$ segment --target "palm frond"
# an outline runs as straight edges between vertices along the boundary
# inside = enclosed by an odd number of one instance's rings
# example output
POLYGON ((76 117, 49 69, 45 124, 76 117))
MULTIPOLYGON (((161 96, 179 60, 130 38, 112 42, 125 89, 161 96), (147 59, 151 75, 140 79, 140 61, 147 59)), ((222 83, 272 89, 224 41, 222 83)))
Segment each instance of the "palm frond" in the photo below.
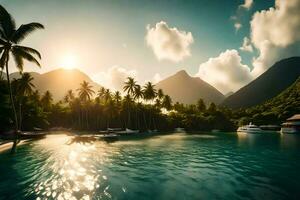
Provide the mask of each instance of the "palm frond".
POLYGON ((41 58, 41 54, 36 50, 32 48, 24 46, 16 45, 15 44, 14 48, 18 48, 28 53, 37 55, 40 60, 41 58))
POLYGON ((43 25, 39 23, 33 22, 34 23, 25 24, 21 25, 15 32, 12 36, 11 41, 15 42, 13 43, 18 43, 22 41, 27 35, 38 29, 44 29, 44 27, 43 25))
POLYGON ((11 37, 14 33, 16 28, 15 22, 13 18, 7 11, 4 7, 0 5, 0 23, 1 31, 0 29, 3 38, 7 39, 11 37))
POLYGON ((0 38, 0 45, 4 45, 8 43, 4 40, 0 38))
POLYGON ((1 58, 0 59, 0 69, 4 69, 7 57, 7 53, 4 51, 2 54, 1 58))
POLYGON ((22 59, 24 59, 30 62, 32 62, 39 66, 39 67, 41 66, 39 62, 36 59, 36 58, 29 53, 19 48, 17 48, 13 47, 12 50, 13 55, 15 56, 17 55, 22 57, 22 59))
POLYGON ((17 68, 21 73, 23 70, 24 63, 23 61, 23 57, 17 52, 19 51, 15 51, 13 48, 12 51, 13 57, 17 68))

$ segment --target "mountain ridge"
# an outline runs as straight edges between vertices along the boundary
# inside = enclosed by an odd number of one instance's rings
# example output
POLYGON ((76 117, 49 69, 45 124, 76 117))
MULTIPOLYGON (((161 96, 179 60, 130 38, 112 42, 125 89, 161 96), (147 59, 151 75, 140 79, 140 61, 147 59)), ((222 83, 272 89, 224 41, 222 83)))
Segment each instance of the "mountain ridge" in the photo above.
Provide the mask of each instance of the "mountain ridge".
MULTIPOLYGON (((30 73, 33 77, 33 83, 38 90, 42 93, 43 93, 48 90, 53 94, 53 99, 56 101, 62 100, 65 95, 67 91, 72 89, 76 94, 77 92, 76 90, 80 87, 80 83, 84 81, 85 81, 89 82, 95 92, 99 90, 102 86, 95 82, 86 74, 78 69, 68 69, 58 68, 44 73, 31 72, 27 72, 30 73)), ((19 72, 14 72, 10 74, 11 80, 15 78, 19 78, 21 76, 19 72)))
POLYGON ((170 95, 174 102, 178 102, 186 104, 190 104, 195 103, 201 98, 207 103, 213 102, 217 104, 221 103, 225 96, 215 88, 209 84, 198 77, 192 77, 184 70, 180 70, 174 74, 162 80, 156 84, 156 89, 163 89, 164 93, 170 95))
POLYGON ((284 59, 277 62, 265 72, 254 80, 231 95, 224 100, 221 105, 236 109, 237 108, 245 108, 260 104, 274 97, 279 94, 291 85, 297 80, 300 75, 300 57, 292 57, 284 59))

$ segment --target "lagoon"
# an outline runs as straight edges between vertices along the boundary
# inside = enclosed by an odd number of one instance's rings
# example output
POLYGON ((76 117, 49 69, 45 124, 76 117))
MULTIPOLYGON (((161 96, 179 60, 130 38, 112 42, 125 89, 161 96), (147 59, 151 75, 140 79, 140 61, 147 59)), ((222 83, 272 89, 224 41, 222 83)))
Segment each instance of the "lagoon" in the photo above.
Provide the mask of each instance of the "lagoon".
POLYGON ((43 139, 29 142, 18 147, 16 154, 12 156, 8 151, 0 153, 0 199, 181 199, 300 199, 300 135, 284 135, 277 133, 258 134, 216 133, 199 133, 195 134, 175 133, 148 137, 129 137, 114 142, 96 141, 73 141, 74 136, 64 134, 50 135, 43 139))

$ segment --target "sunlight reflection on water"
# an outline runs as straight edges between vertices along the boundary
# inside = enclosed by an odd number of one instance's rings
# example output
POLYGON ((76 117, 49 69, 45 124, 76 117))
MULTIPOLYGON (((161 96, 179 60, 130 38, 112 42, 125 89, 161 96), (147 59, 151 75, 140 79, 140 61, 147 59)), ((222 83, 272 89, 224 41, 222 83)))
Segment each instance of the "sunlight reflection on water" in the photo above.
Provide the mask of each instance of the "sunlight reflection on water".
MULTIPOLYGON (((100 187, 101 179, 107 180, 106 176, 101 176, 99 169, 95 169, 92 162, 95 161, 101 163, 108 161, 106 157, 108 149, 105 145, 105 143, 99 143, 100 148, 96 149, 95 144, 89 143, 82 143, 78 142, 72 143, 68 141, 72 138, 62 135, 57 135, 53 136, 48 136, 46 140, 40 140, 35 147, 41 151, 47 151, 49 156, 41 170, 42 171, 50 171, 51 176, 44 180, 40 180, 29 188, 35 188, 34 192, 42 199, 46 199, 50 197, 61 200, 64 199, 68 200, 79 199, 91 199, 96 189, 100 187), (99 151, 99 149, 103 149, 103 151, 99 151), (97 152, 98 156, 94 156, 97 152)), ((111 196, 109 192, 109 187, 105 187, 103 194, 107 196, 111 196)), ((108 153, 113 153, 113 150, 108 153)))
POLYGON ((0 182, 0 198, 11 199, 48 199, 151 199, 222 199, 225 193, 227 199, 292 199, 290 194, 300 195, 298 191, 300 184, 300 159, 299 155, 300 147, 300 137, 295 135, 282 135, 278 133, 262 134, 248 134, 226 133, 210 134, 206 133, 194 134, 173 133, 173 134, 142 136, 121 138, 114 142, 105 142, 88 135, 75 136, 61 135, 49 135, 44 139, 35 141, 19 146, 17 154, 13 156, 4 153, 0 155, 0 174, 2 171, 0 182))

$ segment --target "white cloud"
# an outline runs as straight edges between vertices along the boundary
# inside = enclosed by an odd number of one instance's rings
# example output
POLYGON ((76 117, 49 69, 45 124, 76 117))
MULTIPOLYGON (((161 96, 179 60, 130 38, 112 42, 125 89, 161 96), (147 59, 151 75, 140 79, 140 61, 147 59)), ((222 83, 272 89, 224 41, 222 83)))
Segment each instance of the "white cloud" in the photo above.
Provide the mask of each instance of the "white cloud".
POLYGON ((300 8, 300 0, 291 0, 285 1, 275 0, 275 8, 271 8, 267 10, 258 11, 253 15, 251 23, 251 40, 253 44, 259 51, 260 55, 253 60, 253 68, 254 66, 253 75, 256 77, 262 73, 266 70, 277 61, 284 58, 300 54, 300 47, 299 43, 300 39, 300 16, 299 12, 300 8))
POLYGON ((248 10, 252 7, 253 3, 253 0, 245 0, 243 5, 242 3, 239 7, 239 8, 243 8, 248 10))
POLYGON ((137 71, 135 70, 128 70, 124 68, 116 66, 114 66, 110 68, 105 72, 101 72, 95 75, 93 78, 96 82, 98 82, 103 86, 109 88, 113 90, 117 90, 122 91, 123 87, 127 77, 132 77, 136 78, 137 74, 137 71))
POLYGON ((249 52, 253 52, 253 48, 250 40, 248 37, 244 37, 242 47, 240 47, 240 50, 249 52))
POLYGON ((234 27, 236 31, 240 30, 242 27, 241 19, 240 19, 242 16, 245 10, 250 10, 250 8, 251 8, 253 4, 253 0, 245 0, 243 4, 239 5, 237 11, 236 10, 236 15, 232 16, 231 17, 231 21, 232 19, 234 23, 234 27))
POLYGON ((210 58, 207 62, 200 64, 198 73, 196 75, 213 86, 224 94, 229 92, 238 90, 240 88, 251 81, 252 77, 250 73, 250 70, 247 65, 243 65, 241 62, 241 58, 236 50, 227 50, 221 53, 218 57, 210 58))
POLYGON ((234 26, 237 32, 242 26, 242 24, 238 22, 234 23, 234 26))
POLYGON ((187 57, 191 55, 190 46, 193 42, 193 37, 191 32, 187 32, 177 29, 176 27, 170 28, 166 22, 162 21, 157 23, 156 23, 155 27, 150 27, 150 25, 147 26, 146 42, 149 47, 151 47, 154 53, 159 60, 170 60, 176 62, 180 61, 187 57))

